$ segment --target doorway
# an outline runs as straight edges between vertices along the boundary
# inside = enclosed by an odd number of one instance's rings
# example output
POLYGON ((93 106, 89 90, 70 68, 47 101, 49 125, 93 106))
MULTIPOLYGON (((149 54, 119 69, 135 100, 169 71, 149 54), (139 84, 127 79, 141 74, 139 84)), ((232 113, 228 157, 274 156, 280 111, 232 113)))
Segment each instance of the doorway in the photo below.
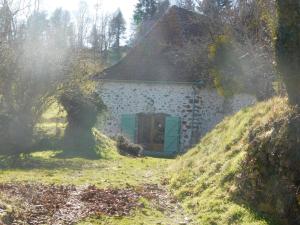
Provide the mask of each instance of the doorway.
POLYGON ((137 115, 138 127, 138 131, 137 140, 138 144, 142 145, 146 150, 151 151, 158 152, 162 152, 164 151, 165 135, 165 123, 167 115, 165 114, 149 114, 141 113, 137 115))

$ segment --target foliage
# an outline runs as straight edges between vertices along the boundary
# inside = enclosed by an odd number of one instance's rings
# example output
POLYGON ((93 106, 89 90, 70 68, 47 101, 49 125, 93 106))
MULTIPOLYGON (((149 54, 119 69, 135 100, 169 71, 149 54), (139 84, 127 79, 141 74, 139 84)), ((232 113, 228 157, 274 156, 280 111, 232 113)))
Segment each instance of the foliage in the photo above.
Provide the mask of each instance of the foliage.
POLYGON ((144 21, 152 19, 156 12, 158 3, 156 0, 139 0, 137 4, 136 5, 133 18, 136 25, 140 25, 144 21))
MULTIPOLYGON (((0 58, 4 60, 0 64, 1 69, 0 72, 1 81, 0 84, 0 106, 1 104, 0 113, 0 145, 1 143, 0 152, 2 154, 18 154, 19 151, 29 151, 32 141, 32 134, 33 124, 34 119, 33 117, 34 113, 30 107, 31 105, 25 100, 32 100, 21 95, 25 94, 22 92, 26 86, 22 86, 14 80, 19 77, 16 71, 17 66, 16 59, 16 52, 11 49, 7 46, 2 46, 2 50, 0 54, 4 56, 0 58), (13 73, 9 73, 9 71, 14 71, 13 73), (22 100, 27 102, 24 104, 22 100)), ((29 102, 33 103, 32 101, 29 102)))
MULTIPOLYGON (((248 158, 247 155, 251 155, 256 152, 259 154, 266 154, 273 152, 272 148, 268 149, 262 148, 259 150, 252 145, 255 143, 250 143, 251 132, 258 132, 256 138, 272 137, 273 141, 279 145, 289 142, 284 136, 271 135, 270 130, 261 129, 271 124, 276 125, 276 121, 282 120, 292 113, 293 109, 288 106, 286 99, 275 98, 257 105, 251 108, 247 108, 242 110, 235 115, 226 119, 222 122, 211 132, 204 137, 196 147, 183 156, 177 159, 173 164, 171 169, 172 175, 170 179, 170 187, 176 195, 183 202, 184 206, 190 213, 195 214, 198 224, 218 224, 222 225, 227 224, 276 224, 275 221, 269 220, 270 217, 277 217, 278 213, 272 214, 265 214, 259 213, 259 203, 263 202, 267 203, 267 197, 272 193, 277 191, 277 186, 272 186, 272 177, 278 181, 276 177, 269 176, 263 178, 267 180, 256 179, 256 172, 242 176, 243 170, 247 171, 251 171, 256 168, 266 168, 271 164, 255 160, 260 158, 252 158, 254 161, 248 161, 252 166, 247 169, 247 164, 243 164, 244 160, 248 158), (249 205, 249 201, 243 201, 243 195, 238 188, 240 183, 238 180, 242 177, 247 182, 256 182, 253 184, 268 184, 269 189, 265 192, 261 192, 253 186, 248 186, 247 194, 257 191, 262 197, 252 205, 249 205)), ((281 149, 291 162, 294 160, 294 156, 288 154, 291 152, 282 147, 281 149)), ((279 164, 275 163, 271 169, 273 174, 278 168, 279 164)), ((284 126, 277 124, 279 128, 284 130, 284 126)), ((257 142, 257 146, 265 144, 262 142, 257 142)), ((289 167, 292 171, 295 164, 289 167)), ((285 189, 284 193, 289 193, 289 190, 285 189)))
POLYGON ((8 154, 17 154, 21 152, 29 152, 33 142, 33 130, 42 113, 45 109, 53 100, 53 95, 59 85, 65 78, 64 70, 68 65, 67 55, 70 54, 66 48, 56 48, 54 38, 50 37, 50 29, 55 28, 51 25, 49 28, 44 14, 35 13, 28 19, 28 23, 26 29, 24 27, 23 33, 18 33, 22 38, 24 34, 25 39, 19 39, 18 35, 14 40, 1 42, 1 67, 0 83, 1 109, 1 118, 6 117, 5 123, 0 123, 1 129, 10 130, 5 135, 0 137, 2 143, 1 148, 1 153, 8 154), (45 35, 49 35, 49 39, 45 40, 45 35))
MULTIPOLYGON (((208 27, 211 38, 210 44, 216 49, 221 37, 227 37, 231 44, 231 48, 228 44, 227 52, 232 56, 229 58, 235 58, 234 63, 235 67, 227 66, 226 71, 229 78, 233 74, 239 75, 236 72, 242 71, 238 78, 237 92, 241 91, 255 95, 258 100, 265 100, 276 94, 272 84, 282 82, 276 75, 276 72, 274 64, 275 58, 273 42, 275 38, 276 23, 277 13, 276 15, 275 5, 273 0, 263 1, 259 0, 251 1, 238 0, 225 2, 221 1, 198 1, 198 10, 208 17, 209 20, 208 27)), ((223 78, 224 74, 211 63, 210 71, 214 78, 223 78)), ((226 95, 231 95, 231 90, 227 91, 230 93, 224 93, 225 85, 222 91, 219 87, 219 91, 226 95)), ((220 86, 222 83, 220 79, 216 79, 216 83, 220 86)), ((234 87, 236 84, 232 84, 234 87)))
POLYGON ((59 101, 66 111, 67 113, 67 120, 68 124, 65 132, 63 142, 64 150, 69 152, 73 152, 79 155, 86 156, 95 156, 96 154, 94 150, 96 143, 92 131, 93 127, 97 121, 97 115, 104 111, 105 107, 100 97, 95 93, 88 95, 82 93, 79 88, 75 88, 64 91, 60 97, 59 101))
POLYGON ((198 8, 200 8, 200 11, 209 16, 214 16, 214 14, 217 18, 214 19, 221 19, 220 16, 222 16, 223 11, 231 9, 233 2, 232 0, 204 0, 202 1, 196 1, 200 3, 199 4, 198 8))
POLYGON ((231 8, 233 4, 233 1, 231 0, 215 0, 211 1, 214 6, 216 7, 220 10, 224 8, 231 8))
POLYGON ((66 156, 77 156, 96 157, 96 142, 92 130, 97 120, 98 115, 104 112, 106 108, 101 98, 96 91, 96 82, 91 79, 91 76, 104 67, 95 63, 91 63, 89 57, 86 58, 82 55, 76 55, 72 57, 70 65, 67 72, 68 80, 60 85, 55 94, 60 105, 62 106, 66 113, 66 117, 67 125, 65 131, 64 129, 63 146, 66 156))
POLYGON ((209 57, 212 67, 210 74, 213 78, 215 86, 220 94, 226 97, 230 97, 236 93, 245 92, 246 90, 245 86, 246 82, 243 79, 244 76, 238 57, 235 52, 235 47, 232 42, 230 37, 226 35, 222 35, 217 37, 215 41, 209 48, 209 57))
POLYGON ((277 58, 278 68, 282 76, 286 86, 289 98, 291 104, 300 105, 300 93, 299 89, 300 81, 300 77, 299 73, 300 69, 300 29, 299 25, 300 17, 300 2, 296 0, 277 0, 278 22, 278 26, 276 46, 276 54, 277 58))
MULTIPOLYGON (((10 19, 16 22, 19 21, 16 13, 14 13, 9 5, 2 6, 1 2, 0 7, 2 11, 1 18, 0 29, 9 33, 1 33, 0 38, 0 115, 1 119, 0 124, 0 129, 8 131, 0 133, 0 143, 1 145, 0 154, 14 154, 27 153, 34 150, 39 141, 45 147, 46 143, 50 144, 51 140, 37 140, 36 132, 36 128, 41 119, 43 112, 64 92, 71 92, 74 86, 78 87, 83 95, 90 96, 95 89, 95 84, 89 80, 89 75, 97 70, 101 70, 101 66, 95 63, 91 66, 90 60, 86 59, 83 51, 79 52, 75 51, 75 39, 73 31, 74 27, 71 21, 69 12, 59 9, 55 10, 49 19, 45 12, 34 11, 30 13, 27 19, 18 26, 12 26, 10 19), (6 15, 12 15, 12 17, 6 15)), ((13 0, 9 3, 13 4, 13 0)), ((52 143, 49 147, 53 147, 52 143)))
POLYGON ((133 18, 134 22, 134 32, 129 42, 131 46, 133 46, 141 41, 149 31, 159 20, 159 19, 163 17, 170 6, 170 1, 168 0, 158 0, 160 1, 152 0, 140 0, 137 4, 135 9, 133 18))
POLYGON ((275 0, 269 0, 267 1, 263 0, 258 0, 249 2, 244 1, 240 1, 239 6, 240 22, 243 26, 245 33, 241 35, 247 35, 250 40, 257 42, 264 43, 266 49, 273 52, 274 44, 273 46, 273 41, 276 37, 277 19, 277 15, 275 5, 275 0))
POLYGON ((162 0, 158 1, 158 3, 155 17, 160 18, 162 17, 169 8, 170 6, 170 1, 168 0, 162 0))

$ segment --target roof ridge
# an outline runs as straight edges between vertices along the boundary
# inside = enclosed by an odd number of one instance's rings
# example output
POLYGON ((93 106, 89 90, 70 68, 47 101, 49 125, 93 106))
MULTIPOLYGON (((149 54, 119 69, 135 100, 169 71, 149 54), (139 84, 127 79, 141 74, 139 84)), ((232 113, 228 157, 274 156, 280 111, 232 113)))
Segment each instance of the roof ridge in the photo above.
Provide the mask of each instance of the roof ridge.
MULTIPOLYGON (((104 73, 108 70, 120 64, 123 60, 125 58, 129 56, 134 53, 135 49, 145 40, 158 25, 159 24, 165 19, 167 15, 169 15, 171 11, 178 11, 180 10, 197 15, 202 15, 195 12, 179 7, 176 5, 172 5, 174 6, 170 6, 158 20, 153 23, 153 24, 147 32, 138 39, 140 40, 138 40, 127 54, 127 55, 119 60, 114 64, 113 65, 106 68, 102 71, 98 73, 93 76, 95 78, 104 73)), ((179 22, 182 23, 182 21, 179 22)))
POLYGON ((113 65, 94 75, 93 79, 104 79, 143 80, 145 79, 156 80, 190 81, 196 79, 196 72, 193 72, 187 69, 181 62, 178 64, 175 58, 169 54, 171 50, 183 47, 184 41, 196 36, 201 37, 207 34, 204 27, 206 27, 202 15, 176 6, 172 6, 165 11, 163 15, 153 22, 149 23, 149 28, 134 44, 131 50, 127 54, 127 55, 113 65))
MULTIPOLYGON (((138 47, 141 42, 142 44, 142 41, 146 39, 146 38, 154 29, 157 25, 158 24, 164 19, 167 14, 174 6, 172 6, 168 8, 160 18, 156 21, 155 22, 145 34, 140 38, 139 39, 134 45, 124 58, 123 58, 122 58, 116 62, 116 63, 111 66, 110 66, 102 71, 96 74, 94 77, 96 77, 101 74, 108 70, 109 69, 116 66, 122 62, 125 57, 129 56, 129 55, 133 54, 134 50, 138 47)), ((177 7, 176 5, 175 7, 177 7)))

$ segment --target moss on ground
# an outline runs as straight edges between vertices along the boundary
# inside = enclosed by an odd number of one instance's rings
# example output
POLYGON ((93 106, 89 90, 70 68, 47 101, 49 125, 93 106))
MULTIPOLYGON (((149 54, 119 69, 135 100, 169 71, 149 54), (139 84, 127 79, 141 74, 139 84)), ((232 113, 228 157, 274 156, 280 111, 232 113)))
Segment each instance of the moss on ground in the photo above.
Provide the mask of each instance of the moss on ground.
POLYGON ((275 224, 275 221, 271 221, 270 218, 265 217, 233 197, 237 189, 236 176, 240 175, 241 165, 249 148, 249 132, 255 129, 271 122, 276 118, 284 117, 293 110, 288 106, 286 99, 276 98, 266 102, 260 103, 253 107, 244 109, 232 117, 227 118, 201 140, 199 144, 185 155, 179 158, 172 164, 171 168, 172 174, 170 178, 170 187, 177 197, 183 202, 184 206, 190 213, 195 215, 197 224, 206 225, 223 225, 228 224, 247 225, 251 224, 254 225, 275 224))

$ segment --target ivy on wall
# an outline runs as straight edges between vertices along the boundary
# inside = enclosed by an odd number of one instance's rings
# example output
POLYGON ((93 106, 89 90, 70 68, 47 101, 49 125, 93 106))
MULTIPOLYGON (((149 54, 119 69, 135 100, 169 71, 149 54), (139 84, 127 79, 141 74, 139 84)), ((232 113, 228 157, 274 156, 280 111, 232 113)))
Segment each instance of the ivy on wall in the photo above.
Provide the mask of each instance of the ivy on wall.
POLYGON ((243 74, 243 70, 239 62, 239 57, 236 52, 234 44, 229 35, 221 35, 216 38, 214 43, 209 46, 209 57, 211 68, 209 71, 213 79, 215 87, 216 87, 219 94, 225 97, 230 97, 237 93, 246 92, 245 82, 243 74))

